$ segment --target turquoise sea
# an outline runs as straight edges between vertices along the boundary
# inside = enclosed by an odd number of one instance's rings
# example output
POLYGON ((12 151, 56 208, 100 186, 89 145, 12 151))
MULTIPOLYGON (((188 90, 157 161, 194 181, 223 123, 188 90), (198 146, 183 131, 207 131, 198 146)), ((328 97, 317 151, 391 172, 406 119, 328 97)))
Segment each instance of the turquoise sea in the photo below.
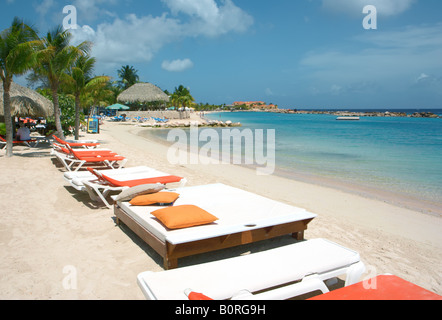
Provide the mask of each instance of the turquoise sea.
MULTIPOLYGON (((442 119, 390 117, 362 117, 360 121, 336 121, 336 115, 311 115, 252 112, 226 112, 209 114, 205 117, 215 120, 242 122, 242 129, 276 129, 276 174, 290 178, 299 179, 336 187, 337 186, 360 193, 374 193, 381 197, 385 195, 396 197, 398 202, 404 200, 413 202, 415 207, 421 206, 422 212, 431 207, 428 211, 437 214, 442 214, 442 154, 442 119)), ((163 139, 167 138, 162 130, 154 134, 163 139)), ((431 110, 431 112, 442 115, 442 110, 431 110)), ((414 109, 406 112, 413 113, 414 109)))

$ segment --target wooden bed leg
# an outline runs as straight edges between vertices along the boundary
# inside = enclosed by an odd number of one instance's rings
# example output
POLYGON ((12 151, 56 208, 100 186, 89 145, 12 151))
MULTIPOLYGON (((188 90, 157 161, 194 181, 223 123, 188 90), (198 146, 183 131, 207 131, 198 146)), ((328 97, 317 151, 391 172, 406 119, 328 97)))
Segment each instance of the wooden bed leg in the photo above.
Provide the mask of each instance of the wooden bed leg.
POLYGON ((178 268, 178 259, 170 259, 166 257, 165 259, 164 257, 164 266, 165 270, 175 269, 178 268))
POLYGON ((298 231, 300 232, 296 232, 292 234, 292 237, 299 241, 305 240, 304 239, 304 231, 298 231))

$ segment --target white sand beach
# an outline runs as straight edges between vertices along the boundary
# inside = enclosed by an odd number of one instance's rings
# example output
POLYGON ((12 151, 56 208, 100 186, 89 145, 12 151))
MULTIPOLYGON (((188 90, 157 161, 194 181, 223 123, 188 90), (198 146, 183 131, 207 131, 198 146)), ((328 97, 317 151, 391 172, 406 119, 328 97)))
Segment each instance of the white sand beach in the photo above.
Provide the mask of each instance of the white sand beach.
MULTIPOLYGON (((141 271, 163 271, 161 258, 127 228, 115 226, 113 210, 92 203, 86 193, 80 193, 71 187, 63 178, 64 170, 51 155, 48 144, 37 148, 19 147, 14 148, 15 156, 7 159, 0 150, 0 197, 3 209, 0 224, 0 299, 82 299, 144 299, 135 278, 141 271)), ((259 194, 278 201, 304 208, 318 215, 310 224, 305 234, 306 239, 326 238, 359 252, 368 269, 369 276, 387 273, 396 275, 434 292, 442 295, 442 218, 402 208, 379 200, 367 198, 339 190, 273 176, 258 176, 254 170, 232 165, 202 165, 175 166, 168 163, 166 156, 167 147, 138 135, 143 128, 128 124, 106 122, 98 135, 82 134, 82 139, 99 139, 102 143, 102 147, 111 149, 129 159, 126 167, 143 165, 188 178, 188 185, 199 185, 219 182, 259 194)), ((288 236, 273 240, 181 259, 180 266, 190 265, 221 259, 290 243, 295 240, 288 236)))

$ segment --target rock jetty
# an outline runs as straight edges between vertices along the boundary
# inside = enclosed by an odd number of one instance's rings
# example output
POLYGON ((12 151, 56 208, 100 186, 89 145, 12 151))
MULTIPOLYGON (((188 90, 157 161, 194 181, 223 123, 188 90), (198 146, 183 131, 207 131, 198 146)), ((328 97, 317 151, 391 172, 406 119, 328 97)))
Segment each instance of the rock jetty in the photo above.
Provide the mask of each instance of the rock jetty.
POLYGON ((280 109, 275 111, 268 111, 271 112, 289 114, 319 114, 334 115, 338 117, 348 116, 349 117, 400 117, 423 118, 442 118, 442 117, 430 112, 416 112, 412 114, 408 114, 404 112, 388 112, 390 111, 382 112, 360 112, 338 111, 332 111, 310 110, 306 110, 284 109, 280 109))
POLYGON ((194 121, 176 122, 172 121, 165 123, 146 123, 139 125, 143 127, 162 128, 186 128, 198 126, 199 127, 241 127, 242 125, 240 122, 234 123, 231 121, 225 121, 225 122, 217 120, 207 120, 203 122, 198 121, 194 121))

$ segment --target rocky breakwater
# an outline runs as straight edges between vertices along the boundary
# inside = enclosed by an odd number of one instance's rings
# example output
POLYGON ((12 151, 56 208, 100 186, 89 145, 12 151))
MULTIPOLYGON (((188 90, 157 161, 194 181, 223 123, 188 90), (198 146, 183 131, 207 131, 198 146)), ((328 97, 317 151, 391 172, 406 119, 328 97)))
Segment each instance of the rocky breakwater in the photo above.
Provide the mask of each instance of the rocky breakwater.
POLYGON ((340 117, 348 116, 349 117, 401 117, 424 118, 442 118, 436 114, 429 112, 416 112, 412 114, 408 114, 404 112, 388 112, 390 111, 382 112, 378 111, 370 112, 356 112, 344 111, 340 111, 308 110, 303 110, 281 109, 277 111, 272 111, 277 113, 294 114, 315 114, 334 115, 340 117))
POLYGON ((409 115, 410 117, 421 118, 442 118, 442 117, 439 116, 433 113, 429 112, 416 112, 411 115, 409 115))
POLYGON ((217 120, 207 120, 202 122, 200 121, 181 121, 179 122, 175 121, 171 121, 166 123, 148 123, 140 125, 144 127, 161 128, 178 128, 201 127, 242 127, 241 123, 234 123, 231 121, 225 121, 225 122, 217 120))

